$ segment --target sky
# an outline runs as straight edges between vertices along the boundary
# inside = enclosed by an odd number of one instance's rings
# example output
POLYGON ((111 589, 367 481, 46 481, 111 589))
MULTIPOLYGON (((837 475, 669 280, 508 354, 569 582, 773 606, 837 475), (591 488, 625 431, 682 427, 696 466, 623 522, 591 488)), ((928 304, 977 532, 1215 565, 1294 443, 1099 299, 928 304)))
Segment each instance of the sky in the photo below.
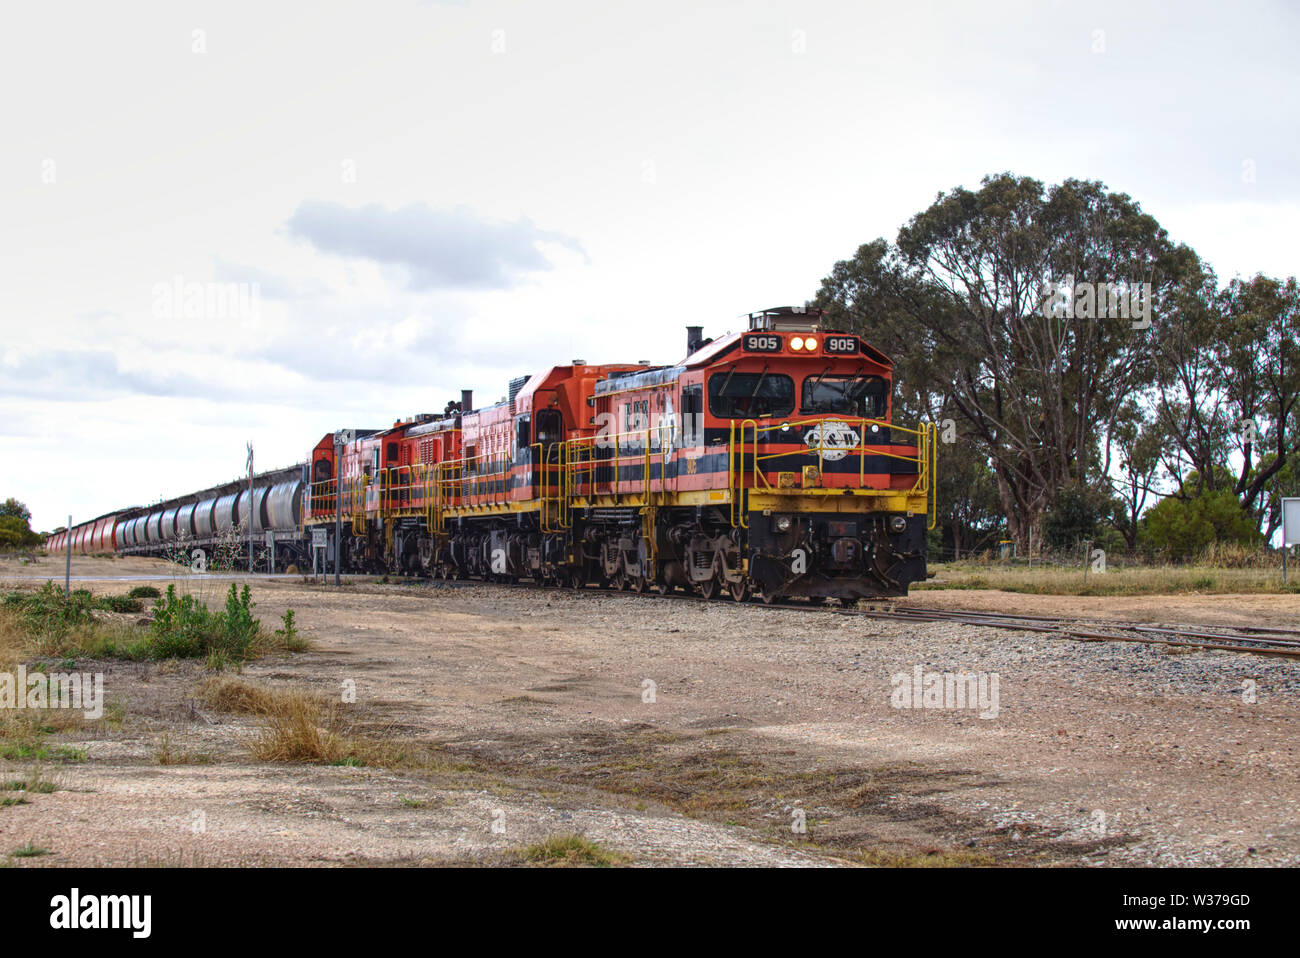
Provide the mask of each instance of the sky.
POLYGON ((365 3, 138 2, 124 5, 57 1, 14 8, 0 50, 0 495, 26 501, 38 531, 237 478, 251 440, 259 470, 300 462, 322 434, 442 409, 468 387, 480 405, 503 396, 509 379, 567 361, 671 363, 683 356, 686 324, 713 335, 743 327, 746 312, 808 300, 835 262, 876 237, 890 237, 941 193, 1005 170, 1046 181, 1093 178, 1133 197, 1221 276, 1295 275, 1300 199, 1299 5, 1293 3, 847 2, 759 0, 748 2, 522 2, 375 0, 365 3))

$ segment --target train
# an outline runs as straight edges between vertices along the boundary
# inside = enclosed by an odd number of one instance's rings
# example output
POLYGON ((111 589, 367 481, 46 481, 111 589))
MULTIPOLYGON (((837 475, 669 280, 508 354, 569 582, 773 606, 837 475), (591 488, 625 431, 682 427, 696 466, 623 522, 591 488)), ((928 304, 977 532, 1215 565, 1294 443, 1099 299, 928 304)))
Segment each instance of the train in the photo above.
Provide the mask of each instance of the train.
POLYGON ((812 307, 780 307, 749 314, 743 329, 706 340, 701 326, 687 326, 686 356, 674 364, 589 363, 583 358, 511 380, 500 402, 475 408, 470 390, 439 413, 413 416, 381 429, 340 429, 322 436, 302 463, 143 508, 119 510, 50 537, 46 550, 191 557, 221 545, 255 543, 259 568, 327 570, 665 592, 680 590, 706 597, 843 599, 906 596, 909 584, 926 578, 926 535, 935 523, 936 425, 923 422, 912 428, 893 422, 893 363, 859 334, 829 327, 824 313, 812 307))
POLYGON ((231 565, 247 556, 251 531, 259 568, 283 570, 303 562, 309 554, 303 544, 302 515, 303 463, 254 475, 251 491, 247 476, 145 508, 137 507, 119 509, 53 534, 45 541, 46 552, 62 554, 71 548, 74 554, 105 554, 159 556, 184 561, 202 570, 210 563, 231 565))

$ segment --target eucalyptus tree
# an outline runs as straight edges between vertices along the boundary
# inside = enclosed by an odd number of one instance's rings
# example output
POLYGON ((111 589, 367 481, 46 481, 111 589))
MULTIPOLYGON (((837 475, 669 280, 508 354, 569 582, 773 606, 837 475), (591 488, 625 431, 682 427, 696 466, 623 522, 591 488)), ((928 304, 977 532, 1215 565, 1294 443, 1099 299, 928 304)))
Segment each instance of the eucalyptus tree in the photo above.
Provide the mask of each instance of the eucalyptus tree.
POLYGON ((920 396, 941 397, 967 425, 966 433, 991 464, 1010 535, 1024 548, 1042 512, 1064 487, 1098 480, 1098 448, 1134 392, 1150 384, 1154 376, 1151 320, 1200 269, 1195 253, 1170 241, 1165 230, 1128 195, 1112 192, 1099 182, 1072 179, 1048 188, 1041 181, 1007 173, 986 177, 977 192, 959 187, 943 194, 902 228, 893 247, 881 240, 860 248, 854 259, 838 263, 823 283, 817 301, 836 308, 896 346, 902 372, 920 396))
POLYGON ((1218 359, 1214 372, 1214 384, 1223 396, 1233 425, 1232 444, 1240 459, 1233 488, 1245 510, 1262 522, 1269 509, 1266 493, 1273 479, 1300 455, 1300 288, 1294 277, 1282 281, 1259 275, 1250 280, 1233 279, 1220 295, 1218 359))

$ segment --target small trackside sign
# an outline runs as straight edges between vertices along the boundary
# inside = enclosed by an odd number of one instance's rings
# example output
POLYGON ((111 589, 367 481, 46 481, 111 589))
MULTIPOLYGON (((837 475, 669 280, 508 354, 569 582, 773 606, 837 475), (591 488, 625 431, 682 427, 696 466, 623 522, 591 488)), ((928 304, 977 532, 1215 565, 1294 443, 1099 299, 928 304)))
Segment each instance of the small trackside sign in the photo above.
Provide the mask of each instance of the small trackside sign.
POLYGON ((1300 498, 1286 497, 1281 500, 1283 535, 1283 546, 1300 544, 1300 498))

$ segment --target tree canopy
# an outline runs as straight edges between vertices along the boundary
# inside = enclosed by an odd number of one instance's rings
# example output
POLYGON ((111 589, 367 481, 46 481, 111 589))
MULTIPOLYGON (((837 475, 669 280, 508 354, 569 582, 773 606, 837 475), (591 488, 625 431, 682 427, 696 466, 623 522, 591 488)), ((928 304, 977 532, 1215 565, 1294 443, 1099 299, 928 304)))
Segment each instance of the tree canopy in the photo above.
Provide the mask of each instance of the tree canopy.
POLYGON ((41 536, 30 529, 31 514, 29 509, 15 498, 10 497, 0 505, 0 550, 8 550, 33 547, 41 543, 41 536))
POLYGON ((941 456, 961 482, 940 490, 940 507, 954 545, 999 524, 1024 550, 1034 530, 1056 542, 1096 530, 1094 521, 1114 530, 1132 550, 1139 544, 1144 515, 1166 494, 1183 503, 1226 489, 1253 529, 1267 537, 1278 525, 1276 495, 1294 486, 1300 442, 1300 293, 1295 278, 1234 279, 1223 286, 1193 250, 1170 239, 1165 229, 1132 198, 1095 181, 1071 179, 1051 187, 1030 177, 1004 173, 984 177, 978 190, 954 187, 904 224, 893 241, 878 237, 832 267, 813 300, 834 324, 860 332, 896 361, 896 416, 955 423, 941 456), (983 474, 996 494, 998 516, 990 516, 983 474))

